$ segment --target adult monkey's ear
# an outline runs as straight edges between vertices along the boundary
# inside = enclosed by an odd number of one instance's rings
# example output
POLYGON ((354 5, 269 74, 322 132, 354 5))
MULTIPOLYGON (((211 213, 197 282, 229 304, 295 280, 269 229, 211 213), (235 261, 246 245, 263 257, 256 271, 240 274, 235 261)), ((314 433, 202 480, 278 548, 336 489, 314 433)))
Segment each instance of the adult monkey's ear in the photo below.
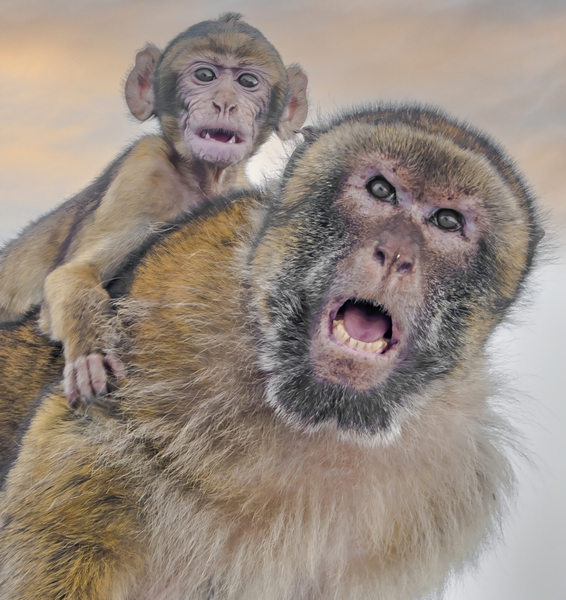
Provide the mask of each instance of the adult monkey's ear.
POLYGON ((137 53, 135 65, 128 76, 125 86, 125 98, 132 115, 141 121, 145 121, 154 114, 154 96, 152 86, 152 80, 154 71, 162 52, 152 44, 147 44, 145 48, 137 53))
POLYGON ((308 77, 302 70, 299 65, 292 65, 286 68, 290 89, 290 96, 276 131, 277 135, 284 141, 292 139, 297 131, 300 130, 307 116, 308 110, 308 102, 306 93, 308 82, 308 77))

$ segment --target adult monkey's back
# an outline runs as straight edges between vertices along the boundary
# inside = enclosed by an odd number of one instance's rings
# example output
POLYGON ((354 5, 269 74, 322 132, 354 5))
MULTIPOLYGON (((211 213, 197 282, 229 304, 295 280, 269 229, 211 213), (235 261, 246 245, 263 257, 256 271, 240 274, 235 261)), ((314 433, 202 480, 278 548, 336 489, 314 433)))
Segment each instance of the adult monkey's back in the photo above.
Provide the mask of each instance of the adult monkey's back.
POLYGON ((106 393, 108 371, 120 377, 124 370, 117 358, 105 352, 107 328, 111 312, 104 285, 112 279, 125 257, 142 244, 156 229, 168 224, 204 200, 245 184, 244 163, 274 131, 286 141, 301 127, 307 115, 306 77, 297 65, 285 68, 277 51, 258 30, 243 22, 238 14, 228 13, 215 20, 200 22, 175 38, 162 53, 152 44, 137 54, 135 65, 126 82, 125 96, 132 115, 143 121, 154 116, 160 121, 162 134, 145 136, 115 160, 94 183, 52 212, 39 219, 0 252, 0 321, 14 320, 34 306, 42 305, 42 329, 54 340, 63 343, 66 362, 65 390, 72 405, 82 397, 106 393))
POLYGON ((496 528, 514 478, 506 454, 507 426, 491 405, 486 342, 519 296, 531 267, 541 232, 534 202, 512 163, 484 135, 433 110, 407 106, 352 112, 312 131, 291 158, 279 185, 266 192, 248 191, 209 207, 155 244, 135 270, 128 297, 118 302, 123 338, 116 341, 130 368, 126 382, 83 412, 71 410, 57 388, 45 396, 20 446, 20 452, 3 492, 0 544, 0 594, 2 600, 203 599, 242 600, 408 600, 441 588, 448 573, 459 570, 496 528))

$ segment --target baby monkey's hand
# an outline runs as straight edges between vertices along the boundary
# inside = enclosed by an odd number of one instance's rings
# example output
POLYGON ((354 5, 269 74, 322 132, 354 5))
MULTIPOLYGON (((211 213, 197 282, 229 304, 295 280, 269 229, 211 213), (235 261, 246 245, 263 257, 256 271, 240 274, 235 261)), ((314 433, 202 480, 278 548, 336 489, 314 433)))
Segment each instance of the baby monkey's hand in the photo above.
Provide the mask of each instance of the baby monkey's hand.
POLYGON ((126 373, 123 363, 116 357, 110 354, 92 353, 87 356, 80 356, 74 360, 66 362, 64 373, 64 390, 70 406, 75 409, 81 400, 87 404, 96 396, 108 394, 109 376, 118 380, 124 378, 126 373))

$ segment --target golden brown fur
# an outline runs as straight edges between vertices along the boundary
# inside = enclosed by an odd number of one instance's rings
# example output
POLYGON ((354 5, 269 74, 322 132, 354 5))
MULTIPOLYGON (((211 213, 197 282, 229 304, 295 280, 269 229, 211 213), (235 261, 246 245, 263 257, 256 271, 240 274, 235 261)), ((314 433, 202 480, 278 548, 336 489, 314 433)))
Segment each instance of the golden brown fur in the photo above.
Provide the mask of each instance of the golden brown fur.
POLYGON ((62 350, 60 346, 49 341, 41 335, 34 315, 29 317, 14 325, 0 327, 0 370, 3 382, 0 393, 0 463, 0 485, 5 476, 11 461, 17 452, 20 436, 32 413, 32 406, 39 401, 38 396, 44 387, 59 380, 63 371, 64 361, 62 350))
POLYGON ((110 315, 109 297, 105 289, 126 257, 156 231, 189 212, 202 201, 245 184, 244 163, 275 130, 283 139, 290 139, 306 118, 306 77, 297 65, 285 69, 277 52, 258 31, 241 21, 238 15, 227 14, 216 20, 197 24, 173 40, 163 54, 150 44, 136 56, 136 64, 126 83, 126 97, 132 113, 142 121, 157 115, 163 134, 145 136, 114 162, 97 181, 62 206, 35 222, 0 252, 0 320, 16 319, 35 305, 43 305, 41 326, 52 339, 63 343, 66 360, 66 391, 72 404, 81 396, 106 392, 106 370, 121 376, 123 369, 115 357, 101 352, 106 343, 99 327, 110 315), (236 143, 220 143, 204 139, 204 131, 233 130, 236 143), (211 90, 194 75, 196 63, 201 68, 209 66, 217 72, 211 90), (239 85, 240 72, 257 74, 257 90, 239 85))
MULTIPOLYGON (((112 349, 129 365, 128 377, 114 393, 75 413, 69 409, 59 389, 44 399, 34 417, 3 493, 0 544, 0 598, 6 600, 39 598, 169 600, 177 599, 412 599, 442 588, 447 575, 472 558, 497 524, 514 480, 506 455, 507 424, 494 412, 484 349, 487 339, 517 296, 530 269, 539 232, 532 199, 505 157, 486 138, 434 111, 410 107, 355 111, 317 130, 293 155, 280 186, 264 193, 248 192, 209 208, 154 244, 137 269, 127 297, 118 303, 119 338, 112 349), (381 307, 365 316, 390 315, 392 333, 383 355, 345 348, 325 326, 327 305, 361 295, 381 307), (376 169, 395 183, 395 198, 381 199, 368 191, 376 169), (441 228, 435 215, 438 207, 466 216, 461 229, 441 228)), ((347 300, 341 310, 347 327, 360 316, 347 300)))

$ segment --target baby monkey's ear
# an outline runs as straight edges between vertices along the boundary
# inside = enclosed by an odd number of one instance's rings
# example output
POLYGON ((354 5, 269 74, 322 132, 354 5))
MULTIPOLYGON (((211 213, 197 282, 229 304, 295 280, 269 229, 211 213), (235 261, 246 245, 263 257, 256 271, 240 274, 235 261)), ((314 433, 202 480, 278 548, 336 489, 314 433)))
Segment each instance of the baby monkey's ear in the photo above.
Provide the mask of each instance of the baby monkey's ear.
POLYGON ((144 121, 150 118, 154 113, 154 95, 152 87, 153 74, 158 61, 162 54, 160 50, 152 44, 148 44, 144 49, 137 53, 135 65, 127 78, 125 86, 125 93, 126 101, 131 112, 138 120, 144 121))
POLYGON ((292 139, 297 131, 301 128, 307 116, 308 110, 308 103, 306 91, 308 83, 308 78, 299 65, 292 65, 286 68, 289 81, 290 91, 290 96, 276 131, 277 135, 284 141, 292 139))

